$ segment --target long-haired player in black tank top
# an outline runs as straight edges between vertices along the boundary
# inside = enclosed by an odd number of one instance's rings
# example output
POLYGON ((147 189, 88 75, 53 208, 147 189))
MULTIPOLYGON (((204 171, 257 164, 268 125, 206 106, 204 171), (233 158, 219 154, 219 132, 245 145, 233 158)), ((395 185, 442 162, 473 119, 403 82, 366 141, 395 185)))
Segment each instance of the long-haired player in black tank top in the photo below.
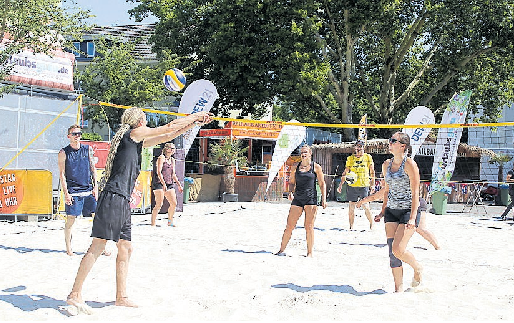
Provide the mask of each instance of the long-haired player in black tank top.
POLYGON ((278 255, 283 253, 290 239, 297 222, 305 210, 305 221, 304 226, 306 231, 307 249, 307 257, 312 257, 312 252, 314 240, 314 225, 317 209, 317 203, 316 180, 318 181, 321 193, 321 206, 326 209, 326 190, 323 172, 320 165, 312 161, 312 151, 308 145, 303 145, 300 151, 301 155, 301 162, 291 170, 289 185, 290 190, 289 197, 292 201, 287 220, 287 224, 283 234, 280 250, 275 254, 278 255))

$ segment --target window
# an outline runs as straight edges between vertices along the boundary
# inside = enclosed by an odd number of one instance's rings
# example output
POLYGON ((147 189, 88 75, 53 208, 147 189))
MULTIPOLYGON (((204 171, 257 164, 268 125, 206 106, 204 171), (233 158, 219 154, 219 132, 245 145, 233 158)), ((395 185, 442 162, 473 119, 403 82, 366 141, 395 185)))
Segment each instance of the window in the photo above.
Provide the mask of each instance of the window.
POLYGON ((74 57, 79 57, 81 56, 80 51, 80 42, 73 42, 73 44, 76 50, 72 50, 73 54, 76 56, 74 57))
POLYGON ((95 47, 94 42, 87 42, 87 57, 94 57, 95 55, 95 47))

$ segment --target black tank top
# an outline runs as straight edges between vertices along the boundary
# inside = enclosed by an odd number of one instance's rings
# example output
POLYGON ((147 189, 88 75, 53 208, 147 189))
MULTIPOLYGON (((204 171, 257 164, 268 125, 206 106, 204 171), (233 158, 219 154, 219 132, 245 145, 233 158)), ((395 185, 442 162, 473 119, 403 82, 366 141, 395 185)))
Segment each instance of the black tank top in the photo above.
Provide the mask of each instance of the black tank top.
POLYGON ((294 196, 298 199, 312 199, 316 200, 317 196, 316 185, 316 175, 314 172, 314 162, 312 162, 311 166, 309 171, 301 172, 299 170, 299 164, 295 173, 295 178, 296 184, 294 196))
POLYGON ((120 142, 113 162, 111 174, 106 183, 104 190, 122 195, 129 200, 135 185, 135 182, 140 172, 141 166, 141 154, 143 142, 136 143, 129 137, 132 130, 128 130, 123 136, 120 142))

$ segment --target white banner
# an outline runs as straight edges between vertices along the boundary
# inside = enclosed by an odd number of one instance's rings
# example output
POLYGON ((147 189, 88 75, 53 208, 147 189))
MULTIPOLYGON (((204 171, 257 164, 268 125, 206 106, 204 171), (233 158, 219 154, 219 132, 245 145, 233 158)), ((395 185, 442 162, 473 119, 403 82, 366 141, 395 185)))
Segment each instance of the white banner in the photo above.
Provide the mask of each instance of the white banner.
MULTIPOLYGON (((440 191, 447 193, 451 193, 451 188, 446 185, 450 180, 454 171, 458 147, 462 133, 462 128, 439 128, 437 139, 436 148, 432 170, 432 179, 430 188, 430 192, 440 191)), ((468 90, 455 95, 449 103, 443 115, 441 124, 460 124, 465 123, 467 109, 472 91, 468 90)))
POLYGON ((26 50, 20 53, 12 55, 8 60, 7 64, 12 64, 13 68, 6 80, 16 82, 38 86, 68 90, 73 92, 73 69, 75 57, 73 54, 59 51, 52 52, 52 57, 42 53, 35 53, 26 50))
MULTIPOLYGON (((267 192, 273 180, 278 173, 280 169, 287 160, 292 152, 302 143, 306 136, 306 128, 302 126, 285 125, 282 129, 277 139, 272 158, 272 162, 269 170, 268 181, 266 190, 267 192)), ((295 123, 299 122, 293 119, 288 122, 295 123)))
MULTIPOLYGON (((185 90, 179 105, 178 113, 190 114, 203 111, 209 112, 218 96, 218 93, 213 83, 207 80, 197 80, 190 84, 185 90)), ((183 137, 183 147, 185 156, 187 156, 189 150, 201 127, 199 126, 195 126, 182 135, 183 137)))
MULTIPOLYGON (((405 123, 407 125, 414 125, 435 124, 435 118, 433 112, 429 109, 424 106, 417 106, 411 110, 406 118, 405 123)), ((432 128, 406 128, 402 131, 409 135, 412 149, 411 159, 412 157, 413 159, 418 152, 421 146, 430 132, 432 128)))

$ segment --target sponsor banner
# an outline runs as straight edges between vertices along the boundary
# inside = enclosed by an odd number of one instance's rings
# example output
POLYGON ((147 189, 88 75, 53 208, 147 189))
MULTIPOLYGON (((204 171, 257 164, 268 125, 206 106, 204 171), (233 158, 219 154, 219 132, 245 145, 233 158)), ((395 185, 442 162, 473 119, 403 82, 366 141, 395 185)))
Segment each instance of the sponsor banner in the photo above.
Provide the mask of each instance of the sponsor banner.
POLYGON ((271 140, 276 140, 278 137, 282 128, 282 123, 278 122, 255 123, 249 122, 230 121, 226 123, 224 129, 204 129, 200 130, 199 135, 201 137, 211 137, 221 138, 226 137, 271 140))
MULTIPOLYGON (((431 193, 438 191, 447 193, 451 193, 452 188, 447 186, 447 182, 451 179, 455 166, 458 147, 462 133, 463 128, 440 128, 437 136, 436 149, 432 171, 432 179, 430 189, 431 193)), ((460 124, 465 123, 466 113, 472 91, 468 90, 454 95, 444 112, 441 124, 460 124)))
MULTIPOLYGON (((57 51, 52 52, 52 56, 42 53, 34 53, 28 50, 25 50, 20 53, 14 54, 7 60, 6 64, 12 64, 13 68, 6 80, 8 81, 43 87, 73 91, 73 69, 75 57, 72 53, 57 51)), ((5 46, 0 45, 0 52, 5 46)))
MULTIPOLYGON (((424 106, 417 106, 411 110, 406 118, 405 123, 407 125, 414 125, 435 124, 435 118, 432 111, 424 106)), ((411 144, 412 150, 411 158, 414 158, 419 151, 426 138, 430 132, 432 128, 408 128, 401 130, 405 133, 409 135, 411 144)))
POLYGON ((48 215, 52 214, 52 172, 45 170, 4 170, 0 172, 0 214, 19 214, 42 215, 48 215))
MULTIPOLYGON (((280 170, 291 154, 304 140, 306 136, 306 128, 302 126, 284 125, 277 139, 272 158, 272 162, 269 170, 267 187, 266 188, 267 192, 273 180, 280 170)), ((288 122, 295 123, 299 122, 295 120, 291 120, 288 122)))
MULTIPOLYGON (((200 112, 202 111, 209 112, 218 96, 218 93, 213 83, 207 80, 197 80, 190 84, 185 90, 179 106, 178 113, 190 114, 200 112)), ((183 137, 183 149, 186 156, 201 127, 199 126, 195 126, 182 135, 183 137)))

